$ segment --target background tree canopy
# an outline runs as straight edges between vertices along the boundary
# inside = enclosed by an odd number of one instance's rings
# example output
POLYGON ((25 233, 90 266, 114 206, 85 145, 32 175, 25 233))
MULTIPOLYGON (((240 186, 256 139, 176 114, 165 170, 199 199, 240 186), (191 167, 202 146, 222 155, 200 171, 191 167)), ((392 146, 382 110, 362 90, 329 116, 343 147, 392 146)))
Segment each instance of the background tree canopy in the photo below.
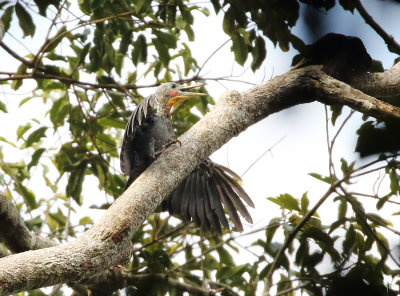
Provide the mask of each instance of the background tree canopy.
MULTIPOLYGON (((360 15, 377 36, 385 41, 387 48, 379 59, 390 58, 394 65, 400 52, 400 44, 370 16, 359 0, 341 0, 227 1, 193 2, 181 0, 100 1, 37 0, 33 1, 0 1, 0 42, 2 61, 13 59, 19 62, 18 69, 9 69, 0 62, 0 81, 2 88, 0 99, 0 115, 9 112, 11 103, 17 106, 12 113, 29 105, 31 115, 20 122, 12 122, 1 128, 16 135, 15 139, 0 133, 0 197, 0 258, 31 249, 37 249, 73 240, 87 230, 93 223, 91 215, 79 210, 84 203, 93 203, 92 209, 107 209, 122 193, 126 179, 119 170, 119 149, 127 118, 148 89, 165 81, 192 82, 235 80, 235 77, 210 78, 203 72, 208 59, 203 64, 192 54, 195 37, 194 24, 196 17, 222 18, 222 29, 229 40, 218 44, 207 44, 212 57, 222 45, 229 44, 234 62, 255 72, 265 63, 274 63, 267 58, 267 43, 271 42, 282 51, 296 51, 292 65, 310 57, 310 47, 306 44, 333 30, 331 23, 341 21, 329 13, 334 9, 360 15), (304 30, 294 30, 300 21, 303 20, 304 30), (30 54, 19 53, 21 43, 30 54)), ((134 244, 133 256, 127 265, 116 267, 89 279, 65 280, 69 287, 59 285, 51 289, 27 291, 27 295, 65 295, 71 287, 76 295, 87 295, 86 285, 95 296, 116 293, 123 295, 236 295, 265 295, 269 292, 279 295, 298 295, 301 291, 313 295, 398 295, 400 284, 397 228, 385 215, 399 215, 400 173, 398 154, 400 147, 400 119, 364 117, 358 128, 356 150, 362 158, 354 162, 341 158, 339 166, 333 158, 333 146, 354 111, 343 111, 341 105, 326 107, 326 120, 329 173, 310 172, 311 176, 325 184, 328 189, 324 195, 309 197, 307 192, 299 196, 283 193, 267 199, 282 210, 278 217, 268 216, 269 223, 242 233, 225 233, 222 237, 202 231, 190 223, 160 213, 152 214, 131 239, 134 244), (336 215, 335 221, 326 221, 318 208, 329 198, 336 215), (365 178, 374 182, 373 186, 361 189, 354 186, 365 178), (251 255, 239 264, 234 258, 246 251, 251 255), (374 206, 373 211, 364 207, 364 202, 374 206), (243 236, 247 242, 246 248, 241 244, 243 236)), ((210 95, 186 101, 174 109, 172 120, 178 134, 182 134, 208 112, 214 100, 210 95)), ((365 70, 383 72, 382 62, 375 60, 365 70)), ((400 107, 399 95, 382 98, 386 102, 400 107)), ((354 74, 350 66, 344 65, 344 71, 354 74)), ((394 7, 397 1, 381 1, 394 7)), ((324 56, 326 49, 319 49, 316 53, 324 56)), ((269 209, 261 209, 267 216, 269 209)))

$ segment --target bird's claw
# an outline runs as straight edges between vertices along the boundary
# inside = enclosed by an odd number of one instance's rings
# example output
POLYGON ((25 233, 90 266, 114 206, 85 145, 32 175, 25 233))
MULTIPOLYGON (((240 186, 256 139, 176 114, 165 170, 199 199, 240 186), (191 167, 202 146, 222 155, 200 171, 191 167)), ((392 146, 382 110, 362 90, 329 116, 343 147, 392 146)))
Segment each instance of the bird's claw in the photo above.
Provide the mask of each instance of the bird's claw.
POLYGON ((179 143, 180 146, 182 146, 181 142, 178 139, 174 138, 169 141, 169 142, 165 144, 157 151, 152 154, 152 157, 155 159, 159 156, 168 148, 174 144, 179 143))

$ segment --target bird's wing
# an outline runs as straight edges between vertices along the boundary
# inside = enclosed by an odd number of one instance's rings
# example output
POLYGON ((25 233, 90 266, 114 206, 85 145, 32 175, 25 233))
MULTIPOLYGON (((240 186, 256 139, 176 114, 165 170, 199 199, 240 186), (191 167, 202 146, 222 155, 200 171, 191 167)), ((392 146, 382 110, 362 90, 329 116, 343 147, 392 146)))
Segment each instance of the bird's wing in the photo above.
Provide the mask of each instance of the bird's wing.
POLYGON ((181 214, 186 221, 193 221, 198 225, 209 231, 215 231, 222 234, 221 223, 228 230, 229 226, 224 210, 225 209, 237 230, 242 232, 243 228, 238 212, 247 222, 252 223, 252 219, 243 202, 244 200, 249 206, 254 207, 253 202, 244 190, 235 179, 241 180, 234 172, 227 168, 207 160, 207 161, 199 165, 162 203, 162 209, 167 210, 172 214, 181 214))
POLYGON ((127 123, 123 139, 123 142, 120 155, 120 163, 121 169, 124 174, 129 175, 133 164, 132 161, 132 156, 129 154, 132 153, 132 145, 135 140, 138 129, 148 124, 148 121, 151 120, 154 115, 153 109, 156 105, 156 101, 155 96, 151 95, 139 103, 136 108, 132 113, 127 123))

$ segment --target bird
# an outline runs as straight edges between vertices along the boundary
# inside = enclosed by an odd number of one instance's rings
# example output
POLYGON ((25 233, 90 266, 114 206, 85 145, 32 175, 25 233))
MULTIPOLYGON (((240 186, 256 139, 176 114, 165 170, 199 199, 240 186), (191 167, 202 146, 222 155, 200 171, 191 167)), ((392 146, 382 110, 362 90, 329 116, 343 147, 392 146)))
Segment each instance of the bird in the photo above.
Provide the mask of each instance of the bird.
MULTIPOLYGON (((225 229, 231 230, 224 209, 225 209, 237 231, 243 231, 243 225, 238 213, 249 223, 254 223, 243 201, 249 206, 254 208, 254 203, 238 182, 241 178, 230 169, 214 162, 208 158, 197 166, 161 203, 161 211, 167 211, 172 215, 178 215, 187 221, 194 221, 197 226, 210 232, 222 234, 222 225, 225 229)), ((198 84, 186 86, 173 82, 168 82, 160 85, 153 94, 143 99, 132 113, 126 125, 120 156, 120 164, 122 172, 129 177, 125 186, 124 191, 128 188, 137 177, 150 165, 169 144, 177 142, 174 129, 171 120, 171 108, 177 103, 193 97, 207 95, 203 93, 189 91, 204 85, 198 84)))
POLYGON ((342 81, 348 81, 351 76, 355 74, 359 74, 367 72, 371 67, 372 59, 362 42, 359 38, 335 33, 328 33, 312 44, 307 46, 303 53, 299 55, 296 59, 303 58, 292 68, 295 69, 312 65, 323 65, 323 71, 327 74, 342 81))

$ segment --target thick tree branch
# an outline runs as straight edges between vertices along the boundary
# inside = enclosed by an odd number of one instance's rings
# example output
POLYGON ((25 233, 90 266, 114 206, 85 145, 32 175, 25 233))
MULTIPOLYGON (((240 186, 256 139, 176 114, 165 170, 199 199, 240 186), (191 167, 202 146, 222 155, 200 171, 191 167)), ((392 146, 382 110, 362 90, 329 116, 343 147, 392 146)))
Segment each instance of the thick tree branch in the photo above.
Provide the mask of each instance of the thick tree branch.
POLYGON ((131 237, 145 219, 178 184, 201 162, 230 139, 260 120, 274 113, 298 104, 319 100, 330 103, 345 104, 362 112, 382 115, 398 116, 398 107, 389 113, 370 97, 324 74, 315 66, 294 70, 248 90, 240 94, 234 91, 227 92, 220 99, 214 109, 188 131, 179 138, 181 144, 169 148, 143 173, 105 213, 96 224, 81 237, 72 242, 46 249, 25 252, 0 259, 0 295, 5 295, 19 291, 32 289, 86 278, 100 271, 125 262, 130 259, 131 237), (359 95, 362 102, 356 101, 359 95))
POLYGON ((392 97, 400 94, 400 62, 389 69, 383 72, 362 74, 355 76, 350 79, 349 84, 365 93, 375 97, 392 97))
POLYGON ((391 117, 400 118, 400 108, 387 103, 370 96, 357 89, 356 89, 345 83, 320 73, 323 77, 318 77, 318 83, 322 83, 321 87, 317 87, 316 92, 321 92, 320 96, 317 100, 323 103, 332 104, 342 104, 348 106, 353 109, 374 117, 383 118, 391 117))
POLYGON ((30 232, 16 207, 12 203, 1 191, 0 194, 0 241, 5 244, 8 249, 13 253, 17 253, 25 251, 45 248, 55 246, 56 243, 31 232, 30 232))

